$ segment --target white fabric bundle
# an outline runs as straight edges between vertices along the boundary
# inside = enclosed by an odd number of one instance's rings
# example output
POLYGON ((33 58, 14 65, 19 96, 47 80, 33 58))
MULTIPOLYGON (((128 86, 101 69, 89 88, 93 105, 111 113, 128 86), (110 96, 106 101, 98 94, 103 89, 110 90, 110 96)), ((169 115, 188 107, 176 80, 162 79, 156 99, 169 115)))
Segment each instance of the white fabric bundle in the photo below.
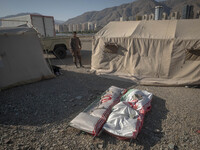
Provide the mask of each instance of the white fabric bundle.
POLYGON ((106 123, 105 123, 103 128, 108 132, 116 136, 121 139, 125 139, 134 138, 134 140, 137 136, 139 131, 141 130, 145 113, 151 109, 151 106, 152 94, 146 91, 142 91, 135 89, 130 89, 126 94, 122 96, 121 101, 123 101, 114 106, 111 113, 108 118, 106 123))
POLYGON ((115 104, 119 103, 121 96, 127 91, 124 89, 113 86, 111 86, 101 97, 97 104, 93 107, 88 110, 89 111, 82 112, 70 122, 70 126, 71 126, 89 133, 94 135, 98 135, 99 132, 102 128, 106 121, 110 113, 112 108, 115 104))

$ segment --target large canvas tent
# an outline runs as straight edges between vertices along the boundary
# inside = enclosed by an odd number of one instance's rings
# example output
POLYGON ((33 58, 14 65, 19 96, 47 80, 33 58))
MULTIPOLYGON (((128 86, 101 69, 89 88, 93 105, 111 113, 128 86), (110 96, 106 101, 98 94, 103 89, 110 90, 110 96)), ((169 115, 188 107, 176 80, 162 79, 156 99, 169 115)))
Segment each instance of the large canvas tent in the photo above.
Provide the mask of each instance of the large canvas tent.
POLYGON ((111 22, 108 24, 94 36, 92 55, 92 70, 101 75, 105 75, 112 78, 118 77, 122 79, 126 79, 137 82, 144 85, 185 85, 200 84, 200 19, 191 19, 189 20, 181 20, 137 21, 111 22))
POLYGON ((23 27, 20 27, 16 28, 0 28, 0 89, 4 89, 10 87, 32 82, 40 80, 54 77, 54 76, 48 66, 43 56, 41 45, 39 39, 35 30, 30 28, 23 27))

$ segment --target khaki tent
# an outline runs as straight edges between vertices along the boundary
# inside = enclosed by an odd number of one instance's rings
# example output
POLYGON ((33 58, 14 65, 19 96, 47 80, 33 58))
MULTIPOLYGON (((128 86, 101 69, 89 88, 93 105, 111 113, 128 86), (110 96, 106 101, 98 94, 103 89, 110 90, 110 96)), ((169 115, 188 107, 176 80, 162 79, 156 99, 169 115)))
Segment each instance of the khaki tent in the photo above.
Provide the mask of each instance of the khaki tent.
POLYGON ((39 39, 35 30, 30 28, 27 28, 21 27, 19 28, 0 28, 0 89, 2 89, 22 84, 29 83, 43 79, 45 79, 50 78, 54 76, 48 66, 43 56, 42 50, 39 39))
POLYGON ((93 41, 92 60, 92 70, 101 75, 105 75, 112 78, 118 77, 122 79, 126 79, 137 82, 144 85, 185 85, 200 84, 200 19, 191 20, 171 20, 149 21, 137 21, 115 22, 111 22, 96 34, 93 41))

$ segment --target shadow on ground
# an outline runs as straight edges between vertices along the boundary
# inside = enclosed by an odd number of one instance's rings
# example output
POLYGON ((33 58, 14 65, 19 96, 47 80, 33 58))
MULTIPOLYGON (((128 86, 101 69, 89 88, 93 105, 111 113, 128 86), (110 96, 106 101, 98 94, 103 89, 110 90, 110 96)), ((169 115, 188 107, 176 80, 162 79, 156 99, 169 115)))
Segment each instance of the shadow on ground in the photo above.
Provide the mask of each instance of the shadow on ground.
POLYGON ((95 97, 95 96, 99 95, 106 90, 112 85, 124 88, 131 87, 133 83, 124 82, 116 80, 107 79, 91 74, 78 73, 70 71, 63 71, 63 75, 56 78, 26 85, 17 87, 0 92, 0 123, 4 125, 27 125, 40 126, 46 124, 52 123, 56 123, 67 119, 86 107, 93 101, 88 99, 91 94, 95 97), (77 96, 81 96, 81 99, 76 99, 77 96))

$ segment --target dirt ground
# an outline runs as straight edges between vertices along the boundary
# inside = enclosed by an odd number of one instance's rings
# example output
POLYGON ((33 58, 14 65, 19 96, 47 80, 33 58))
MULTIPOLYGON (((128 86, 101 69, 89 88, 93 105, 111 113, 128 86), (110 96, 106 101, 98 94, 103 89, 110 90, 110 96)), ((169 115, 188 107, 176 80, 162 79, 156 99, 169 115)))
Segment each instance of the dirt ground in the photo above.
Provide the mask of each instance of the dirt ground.
POLYGON ((91 41, 86 39, 83 43, 83 48, 82 55, 84 68, 75 68, 72 62, 72 56, 68 53, 67 59, 59 60, 52 55, 49 57, 53 65, 58 65, 62 67, 62 75, 55 78, 17 87, 0 92, 0 149, 5 149, 10 150, 14 149, 33 150, 43 150, 84 149, 89 149, 93 150, 97 149, 116 150, 136 149, 139 150, 145 149, 166 150, 170 149, 189 150, 200 150, 200 133, 197 132, 200 130, 200 89, 195 88, 175 87, 164 87, 140 86, 133 83, 104 78, 91 73, 90 74, 91 52, 91 41), (88 134, 71 127, 67 127, 68 123, 82 110, 95 100, 98 96, 112 85, 124 88, 135 88, 148 91, 153 93, 152 107, 151 111, 146 114, 143 127, 137 138, 130 146, 128 141, 122 141, 115 138, 104 132, 100 136, 95 138, 88 134))

